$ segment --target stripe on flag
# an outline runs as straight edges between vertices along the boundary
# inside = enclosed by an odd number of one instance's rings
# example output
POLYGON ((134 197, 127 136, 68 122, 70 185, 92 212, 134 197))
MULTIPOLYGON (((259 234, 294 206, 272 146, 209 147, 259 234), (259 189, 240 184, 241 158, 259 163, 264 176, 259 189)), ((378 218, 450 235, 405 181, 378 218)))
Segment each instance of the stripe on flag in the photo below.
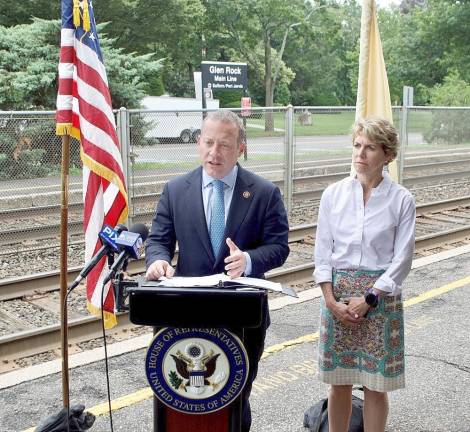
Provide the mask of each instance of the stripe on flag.
MULTIPOLYGON (((83 186, 85 249, 85 261, 89 261, 101 246, 98 235, 103 224, 114 226, 125 221, 128 214, 127 194, 120 150, 105 68, 103 62, 91 2, 72 0, 62 0, 62 24, 59 69, 59 88, 57 97, 56 130, 58 135, 68 134, 80 140, 81 144, 81 157, 83 164, 83 186)), ((90 313, 101 315, 101 304, 102 282, 108 271, 104 257, 87 276, 87 306, 90 313)), ((115 301, 113 292, 108 283, 104 290, 104 314, 106 329, 116 325, 114 310, 115 301)))

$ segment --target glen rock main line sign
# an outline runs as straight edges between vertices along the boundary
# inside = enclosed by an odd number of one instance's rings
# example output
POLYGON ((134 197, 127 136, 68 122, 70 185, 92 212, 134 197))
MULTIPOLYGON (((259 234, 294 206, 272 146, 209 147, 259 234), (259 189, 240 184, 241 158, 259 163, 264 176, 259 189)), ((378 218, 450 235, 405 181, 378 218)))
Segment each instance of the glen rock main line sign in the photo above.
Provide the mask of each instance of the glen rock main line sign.
POLYGON ((247 88, 247 63, 215 62, 206 61, 201 63, 202 81, 202 89, 219 90, 241 90, 245 91, 247 88))

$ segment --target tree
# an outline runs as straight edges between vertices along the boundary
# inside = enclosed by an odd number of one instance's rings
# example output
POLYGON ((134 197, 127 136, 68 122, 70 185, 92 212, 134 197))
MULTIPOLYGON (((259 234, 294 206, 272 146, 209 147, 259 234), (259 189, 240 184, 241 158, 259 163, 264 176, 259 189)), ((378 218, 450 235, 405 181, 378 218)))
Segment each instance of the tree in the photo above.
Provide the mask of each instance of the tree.
POLYGON ((0 0, 0 9, 2 12, 0 15, 0 26, 6 26, 6 27, 29 23, 35 17, 45 19, 56 19, 60 17, 60 1, 42 0, 24 0, 18 1, 4 0, 0 0))
MULTIPOLYGON (((0 104, 0 108, 4 110, 55 109, 57 89, 56 85, 58 69, 60 37, 60 24, 59 20, 49 21, 35 18, 31 24, 24 24, 8 28, 0 26, 0 104)), ((141 55, 129 54, 124 53, 122 48, 114 48, 114 41, 103 36, 103 31, 106 25, 101 23, 98 28, 112 99, 114 108, 125 106, 130 108, 139 106, 140 99, 146 94, 147 84, 151 77, 155 76, 161 68, 161 60, 154 60, 152 54, 141 55)))
MULTIPOLYGON (((55 109, 57 90, 56 85, 58 72, 60 25, 58 20, 51 21, 35 18, 32 23, 8 27, 0 26, 0 110, 32 110, 55 109)), ((0 119, 0 176, 8 178, 37 177, 53 171, 60 160, 59 150, 51 152, 51 148, 60 149, 52 117, 48 123, 42 119, 15 119, 10 115, 0 119)), ((151 78, 157 74, 161 66, 161 60, 154 60, 152 54, 140 55, 124 53, 122 48, 115 48, 112 40, 101 36, 101 44, 114 108, 125 106, 130 108, 139 106, 140 100, 147 92, 147 84, 151 78)), ((79 160, 77 146, 72 151, 72 163, 79 160)), ((105 24, 98 25, 98 32, 102 34, 105 24)))
POLYGON ((416 3, 406 14, 397 9, 391 11, 381 10, 379 14, 379 23, 382 33, 383 50, 386 63, 392 100, 397 103, 401 102, 403 85, 415 87, 414 98, 416 104, 428 104, 428 89, 441 82, 447 72, 447 67, 442 60, 444 56, 443 45, 434 32, 429 9, 416 3))
POLYGON ((422 26, 423 40, 428 43, 432 42, 439 45, 441 57, 439 58, 445 72, 437 82, 442 82, 442 79, 453 69, 458 71, 460 76, 467 82, 470 82, 470 50, 468 42, 470 38, 470 2, 457 0, 427 0, 427 7, 422 10, 426 10, 426 27, 422 26))
MULTIPOLYGON (((278 64, 282 59, 275 47, 281 48, 284 34, 295 24, 300 22, 307 14, 310 6, 302 0, 293 0, 289 2, 282 0, 207 0, 208 15, 211 17, 209 26, 217 27, 219 34, 215 37, 227 47, 237 53, 240 60, 250 63, 250 70, 256 74, 261 73, 260 79, 264 82, 265 95, 264 106, 272 106, 274 101, 274 90, 279 74, 275 74, 278 64)), ((268 114, 266 118, 265 130, 274 130, 272 116, 268 114)), ((290 71, 291 77, 295 75, 290 71)))
POLYGON ((100 0, 94 6, 97 21, 111 21, 112 25, 107 28, 108 35, 116 41, 116 45, 123 48, 128 53, 136 52, 140 54, 151 53, 160 58, 165 58, 160 73, 166 92, 180 96, 194 96, 193 73, 199 66, 201 61, 201 37, 204 20, 205 8, 200 0, 138 0, 131 2, 120 0, 100 0))
MULTIPOLYGON (((433 112, 432 121, 430 127, 424 134, 425 138, 428 142, 444 142, 450 144, 460 144, 470 141, 470 125, 468 121, 469 110, 439 110, 433 112)), ((470 84, 462 79, 456 70, 452 70, 444 79, 442 84, 438 84, 431 89, 430 93, 430 97, 432 105, 449 107, 453 106, 466 107, 470 107, 470 84)))
POLYGON ((325 8, 320 9, 311 15, 307 23, 294 29, 290 43, 286 49, 285 61, 296 74, 291 84, 292 100, 293 105, 327 105, 352 104, 356 101, 351 88, 351 67, 348 56, 350 51, 356 50, 356 43, 359 37, 360 15, 360 9, 355 2, 345 4, 340 8, 332 2, 325 8))
POLYGON ((40 19, 35 19, 32 24, 15 26, 7 28, 0 25, 0 108, 4 110, 50 109, 54 108, 56 96, 55 82, 57 74, 58 56, 60 41, 60 26, 59 21, 48 21, 40 19))

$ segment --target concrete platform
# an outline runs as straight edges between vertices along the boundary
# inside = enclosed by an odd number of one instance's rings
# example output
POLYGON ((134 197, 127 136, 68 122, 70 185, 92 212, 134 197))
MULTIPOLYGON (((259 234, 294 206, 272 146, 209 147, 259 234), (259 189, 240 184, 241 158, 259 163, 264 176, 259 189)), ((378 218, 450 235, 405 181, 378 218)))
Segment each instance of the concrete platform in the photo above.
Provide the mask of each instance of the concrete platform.
MULTIPOLYGON (((390 393, 391 406, 387 432, 470 432, 470 340, 469 336, 470 314, 470 250, 469 246, 416 261, 404 287, 405 304, 407 385, 406 389, 390 393)), ((278 299, 270 305, 272 321, 267 337, 265 355, 261 363, 251 400, 254 419, 252 432, 302 432, 303 411, 321 398, 326 396, 327 388, 315 378, 317 349, 319 305, 319 289, 305 291, 299 301, 292 302, 289 298, 278 299)), ((51 362, 41 366, 0 375, 0 430, 6 432, 29 430, 45 416, 58 412, 61 407, 61 387, 60 362, 51 362)), ((114 431, 152 431, 152 403, 144 372, 144 357, 149 335, 137 339, 108 346, 113 355, 109 361, 113 410, 114 431)), ((72 356, 70 362, 73 368, 70 373, 71 403, 82 403, 98 416, 92 431, 110 431, 103 363, 102 348, 72 356)))

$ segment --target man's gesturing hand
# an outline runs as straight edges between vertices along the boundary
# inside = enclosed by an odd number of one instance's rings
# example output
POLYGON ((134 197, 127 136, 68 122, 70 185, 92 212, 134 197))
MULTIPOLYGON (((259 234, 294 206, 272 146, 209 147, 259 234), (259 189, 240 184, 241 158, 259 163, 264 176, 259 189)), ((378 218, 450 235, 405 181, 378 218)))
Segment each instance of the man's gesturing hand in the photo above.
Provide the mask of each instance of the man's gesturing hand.
POLYGON ((236 245, 230 238, 227 238, 226 241, 230 251, 230 255, 223 261, 226 263, 225 269, 230 278, 236 278, 242 276, 245 271, 246 265, 246 259, 245 255, 236 245))
POLYGON ((156 260, 151 264, 147 270, 146 275, 147 280, 157 280, 163 276, 170 278, 174 275, 174 269, 167 261, 163 260, 156 260))

